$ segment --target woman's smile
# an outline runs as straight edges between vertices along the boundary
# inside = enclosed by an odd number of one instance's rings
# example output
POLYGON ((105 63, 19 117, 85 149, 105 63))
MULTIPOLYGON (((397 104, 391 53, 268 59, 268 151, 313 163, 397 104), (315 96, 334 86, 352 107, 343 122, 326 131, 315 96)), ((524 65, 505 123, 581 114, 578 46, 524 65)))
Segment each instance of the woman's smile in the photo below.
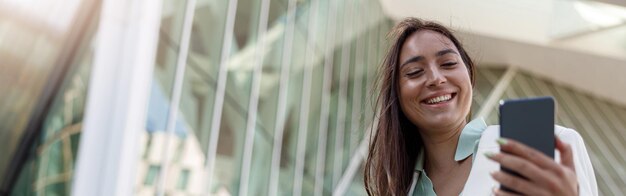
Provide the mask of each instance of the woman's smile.
POLYGON ((420 102, 422 105, 426 105, 427 107, 440 108, 449 105, 449 103, 453 101, 453 100, 456 96, 456 93, 448 93, 442 92, 444 93, 437 93, 433 96, 429 96, 429 98, 424 99, 420 102))

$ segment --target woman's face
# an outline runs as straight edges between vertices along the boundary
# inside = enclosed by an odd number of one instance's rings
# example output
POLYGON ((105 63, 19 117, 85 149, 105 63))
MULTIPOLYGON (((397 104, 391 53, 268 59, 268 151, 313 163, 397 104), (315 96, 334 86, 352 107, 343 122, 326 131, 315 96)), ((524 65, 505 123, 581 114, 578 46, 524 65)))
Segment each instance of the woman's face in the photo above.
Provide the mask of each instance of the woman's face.
POLYGON ((400 65, 398 79, 399 79, 400 101, 402 110, 409 120, 424 131, 433 131, 464 126, 466 117, 470 110, 472 93, 471 81, 468 70, 457 49, 451 40, 439 33, 429 30, 420 30, 408 37, 401 49, 399 61, 400 65))

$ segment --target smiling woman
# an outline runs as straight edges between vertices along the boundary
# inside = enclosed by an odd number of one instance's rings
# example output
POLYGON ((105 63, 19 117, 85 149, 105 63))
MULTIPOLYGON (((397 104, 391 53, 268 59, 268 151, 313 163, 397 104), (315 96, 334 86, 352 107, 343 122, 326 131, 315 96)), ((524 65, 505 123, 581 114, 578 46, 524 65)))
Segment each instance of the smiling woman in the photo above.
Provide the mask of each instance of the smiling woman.
POLYGON ((459 54, 458 50, 453 42, 434 30, 422 30, 411 35, 403 45, 400 55, 400 62, 404 62, 400 68, 398 78, 402 111, 413 124, 419 125, 422 130, 456 129, 465 125, 465 121, 455 119, 462 119, 469 113, 472 94, 472 85, 469 72, 474 67, 471 61, 466 65, 459 54), (449 122, 455 124, 441 124, 441 122, 449 122))
POLYGON ((568 195, 598 195, 593 169, 580 135, 571 129, 555 126, 555 134, 557 138, 555 149, 559 151, 561 156, 553 160, 524 145, 513 140, 498 139, 499 126, 487 126, 481 117, 470 122, 470 112, 474 82, 474 64, 462 45, 448 29, 434 22, 427 22, 413 18, 406 18, 393 28, 390 34, 391 45, 383 61, 379 83, 380 92, 377 102, 378 123, 374 131, 365 168, 365 186, 369 195, 490 195, 493 191, 496 195, 506 195, 510 193, 492 187, 502 184, 526 195, 552 195, 556 193, 568 195), (515 177, 499 172, 500 164, 521 174, 524 178, 515 177), (511 154, 491 154, 500 148, 505 149, 511 154), (474 156, 480 153, 488 156, 474 156))

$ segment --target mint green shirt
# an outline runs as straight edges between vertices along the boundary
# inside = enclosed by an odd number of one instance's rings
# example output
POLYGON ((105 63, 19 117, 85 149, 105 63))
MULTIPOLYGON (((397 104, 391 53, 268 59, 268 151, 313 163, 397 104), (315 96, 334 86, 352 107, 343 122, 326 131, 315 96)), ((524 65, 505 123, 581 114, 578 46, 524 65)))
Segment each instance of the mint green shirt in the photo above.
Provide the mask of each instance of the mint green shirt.
MULTIPOLYGON (((471 155, 475 156, 479 141, 483 131, 488 127, 482 118, 478 118, 473 120, 464 127, 459 138, 458 145, 455 154, 455 161, 460 161, 465 159, 471 155)), ((417 158, 415 169, 415 173, 417 177, 417 181, 414 188, 413 186, 413 196, 436 196, 433 186, 432 182, 429 178, 424 169, 424 161, 425 161, 423 149, 422 149, 417 158)))

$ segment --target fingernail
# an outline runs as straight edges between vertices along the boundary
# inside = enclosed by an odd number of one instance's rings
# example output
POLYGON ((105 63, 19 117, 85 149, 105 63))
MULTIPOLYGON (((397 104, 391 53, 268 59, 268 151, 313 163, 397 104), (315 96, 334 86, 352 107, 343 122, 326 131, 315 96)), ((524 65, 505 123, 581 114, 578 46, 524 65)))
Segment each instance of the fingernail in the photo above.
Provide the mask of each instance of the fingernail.
POLYGON ((484 155, 489 158, 491 158, 495 156, 495 153, 491 152, 485 152, 484 155))
POLYGON ((496 141, 499 145, 503 145, 507 144, 508 141, 506 139, 502 138, 498 138, 496 141))

